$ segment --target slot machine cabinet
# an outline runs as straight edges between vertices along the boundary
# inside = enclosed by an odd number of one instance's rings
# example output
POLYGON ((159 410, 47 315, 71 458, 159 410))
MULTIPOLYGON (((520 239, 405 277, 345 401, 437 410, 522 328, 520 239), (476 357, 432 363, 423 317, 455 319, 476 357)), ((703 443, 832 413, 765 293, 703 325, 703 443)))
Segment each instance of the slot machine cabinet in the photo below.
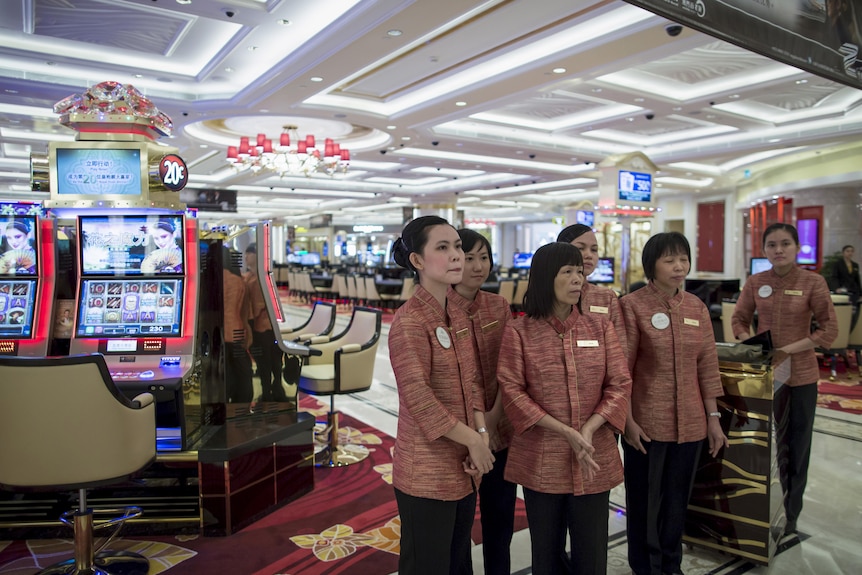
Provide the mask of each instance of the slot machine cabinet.
POLYGON ((54 268, 56 259, 54 221, 40 218, 35 215, 18 215, 14 216, 0 216, 0 316, 0 355, 32 356, 37 357, 46 355, 53 327, 55 280, 54 268))
POLYGON ((180 214, 131 213, 120 215, 83 214, 78 217, 78 293, 76 299, 76 320, 70 347, 70 353, 102 353, 117 387, 130 398, 144 392, 153 394, 157 403, 157 438, 159 451, 179 451, 188 448, 190 430, 187 425, 186 402, 192 401, 196 378, 195 365, 195 331, 198 297, 198 267, 197 222, 180 214), (170 247, 158 247, 158 233, 168 238, 161 241, 172 242, 170 247))

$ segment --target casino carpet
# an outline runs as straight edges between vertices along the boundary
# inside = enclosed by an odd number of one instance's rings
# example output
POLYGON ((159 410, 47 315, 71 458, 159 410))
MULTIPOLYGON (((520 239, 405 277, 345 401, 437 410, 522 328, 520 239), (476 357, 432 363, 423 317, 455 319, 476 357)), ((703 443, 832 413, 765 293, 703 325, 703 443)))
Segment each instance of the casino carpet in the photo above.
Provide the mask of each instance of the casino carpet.
POLYGON ((837 369, 837 376, 835 381, 830 381, 830 370, 821 364, 820 377, 818 384, 818 396, 817 403, 818 407, 855 414, 862 414, 862 382, 855 365, 851 365, 848 371, 843 362, 839 361, 837 369))
MULTIPOLYGON (((350 417, 342 416, 340 441, 368 447, 370 454, 366 461, 344 468, 315 470, 315 490, 231 536, 222 538, 206 538, 197 536, 153 537, 136 537, 113 542, 111 549, 137 551, 151 559, 150 575, 170 571, 177 574, 218 573, 261 575, 325 575, 344 574, 383 575, 396 572, 400 542, 400 526, 391 482, 393 438, 350 417)), ((30 575, 52 563, 70 557, 72 550, 71 540, 0 541, 0 575, 30 575)), ((302 397, 301 409, 314 413, 319 420, 325 418, 326 407, 314 398, 302 397)), ((516 511, 516 530, 526 529, 526 519, 523 503, 520 499, 516 511)), ((477 508, 477 519, 473 533, 474 543, 482 542, 477 508)))

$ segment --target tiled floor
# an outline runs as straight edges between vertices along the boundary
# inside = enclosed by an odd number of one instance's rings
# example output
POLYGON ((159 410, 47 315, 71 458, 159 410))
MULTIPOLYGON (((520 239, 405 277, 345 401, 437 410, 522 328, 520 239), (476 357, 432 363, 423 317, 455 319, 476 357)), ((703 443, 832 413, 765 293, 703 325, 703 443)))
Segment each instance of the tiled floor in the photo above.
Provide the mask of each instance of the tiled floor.
MULTIPOLYGON (((698 548, 686 548, 683 570, 687 575, 757 574, 846 575, 862 573, 862 417, 818 408, 809 482, 805 497, 805 508, 799 522, 802 542, 791 546, 775 557, 769 567, 754 566, 729 556, 698 548)), ((389 361, 388 325, 384 324, 382 341, 379 347, 373 387, 368 392, 338 398, 337 405, 340 410, 372 425, 392 436, 396 434, 398 403, 396 387, 389 361)), ((625 539, 625 490, 620 486, 611 492, 612 507, 609 511, 609 536, 611 541, 608 562, 608 573, 612 575, 628 574, 625 539)), ((530 574, 530 544, 528 530, 516 534, 511 548, 513 572, 523 575, 530 574)), ((288 308, 290 322, 299 323, 308 313, 307 309, 288 308)), ((483 574, 481 548, 474 548, 474 574, 483 574)), ((336 332, 346 326, 349 314, 343 312, 339 314, 336 332)))

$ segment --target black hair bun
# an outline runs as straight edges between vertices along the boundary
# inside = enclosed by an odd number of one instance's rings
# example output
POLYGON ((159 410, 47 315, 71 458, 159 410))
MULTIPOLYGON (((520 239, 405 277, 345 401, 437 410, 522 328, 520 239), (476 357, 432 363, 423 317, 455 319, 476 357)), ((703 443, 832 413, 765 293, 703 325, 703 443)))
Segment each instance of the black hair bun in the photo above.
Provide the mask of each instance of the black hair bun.
POLYGON ((394 262, 399 266, 406 269, 413 269, 409 262, 409 251, 402 238, 397 238, 393 244, 392 255, 394 262))

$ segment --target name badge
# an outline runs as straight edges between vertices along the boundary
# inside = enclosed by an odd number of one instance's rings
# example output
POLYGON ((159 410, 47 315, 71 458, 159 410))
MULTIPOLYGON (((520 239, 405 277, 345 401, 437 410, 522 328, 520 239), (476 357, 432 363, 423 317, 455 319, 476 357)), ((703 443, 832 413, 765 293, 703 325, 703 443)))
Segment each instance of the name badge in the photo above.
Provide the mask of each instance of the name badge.
POLYGON ((610 312, 609 311, 608 307, 591 305, 589 309, 590 313, 596 313, 607 314, 610 312))
POLYGON ((577 340, 577 347, 599 347, 599 342, 596 340, 577 340))
POLYGON ((802 296, 804 295, 802 290, 785 290, 784 293, 785 295, 796 296, 802 296))
POLYGON ((762 298, 765 298, 770 297, 773 291, 771 286, 769 285, 764 285, 760 287, 758 291, 758 295, 762 298))
POLYGON ((484 332, 489 331, 498 327, 499 326, 499 322, 498 320, 494 320, 494 321, 487 324, 481 327, 481 330, 484 332))
POLYGON ((435 331, 436 337, 438 341, 443 348, 448 349, 451 347, 451 340, 448 331, 443 327, 437 327, 435 331))
POLYGON ((670 324, 670 319, 668 315, 660 312, 655 314, 651 318, 651 323, 656 329, 663 330, 667 328, 670 324))
POLYGON ((684 324, 692 326, 699 327, 699 320, 687 318, 684 318, 684 324))
POLYGON ((460 339, 464 337, 466 337, 470 335, 469 329, 468 328, 464 328, 455 332, 455 336, 460 339))

